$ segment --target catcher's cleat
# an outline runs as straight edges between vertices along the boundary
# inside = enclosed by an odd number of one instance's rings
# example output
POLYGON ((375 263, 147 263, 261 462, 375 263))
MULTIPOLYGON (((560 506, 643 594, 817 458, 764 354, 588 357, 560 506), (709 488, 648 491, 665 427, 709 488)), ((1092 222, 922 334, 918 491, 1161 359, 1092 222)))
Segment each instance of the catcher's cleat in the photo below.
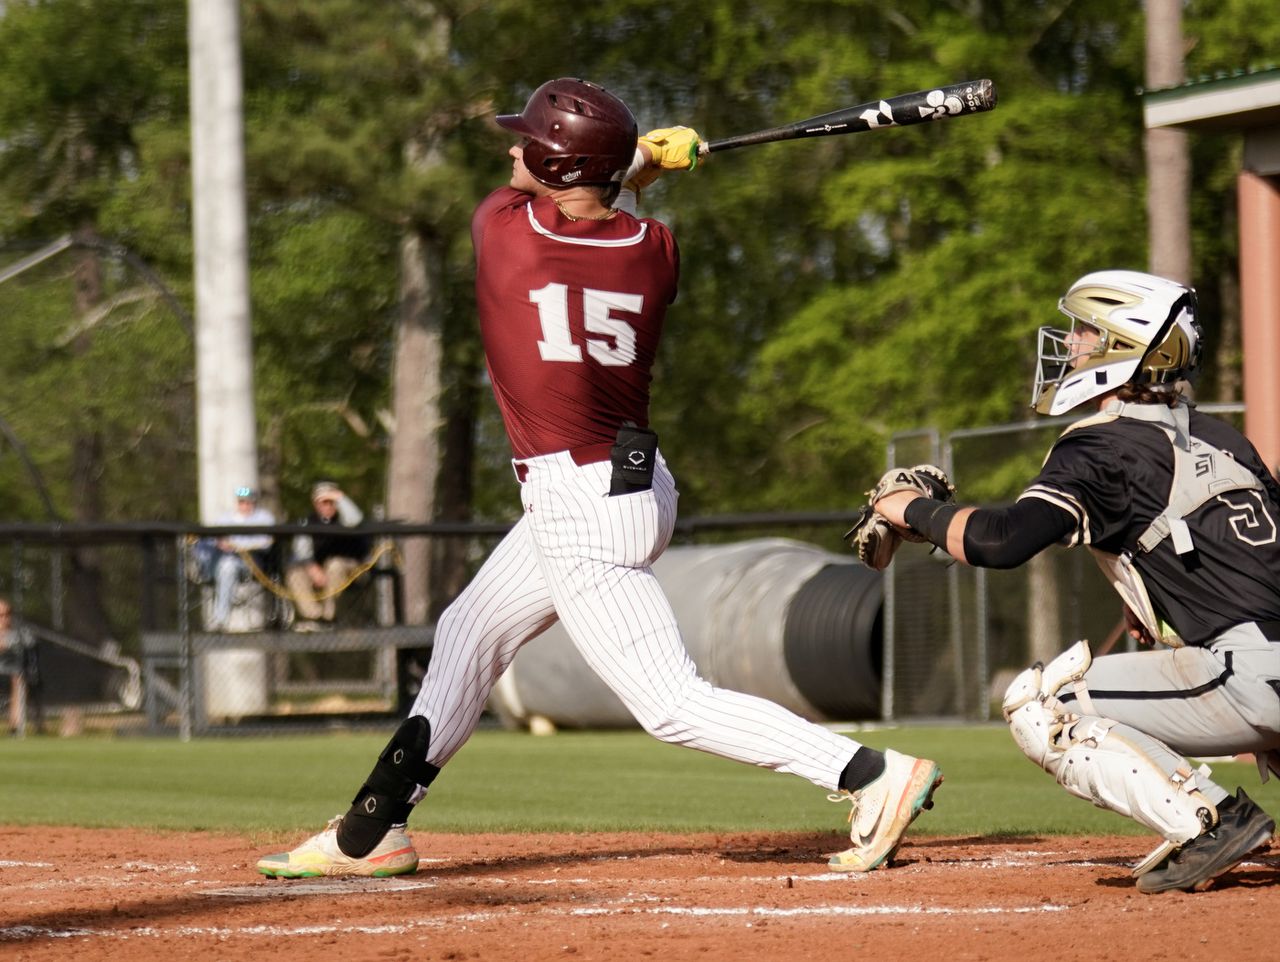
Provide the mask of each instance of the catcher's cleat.
POLYGON ((886 765, 883 774, 869 785, 855 792, 842 791, 827 797, 834 802, 851 801, 850 823, 852 847, 831 856, 828 864, 833 870, 848 872, 869 872, 891 861, 906 830, 922 809, 931 808, 933 792, 944 779, 936 763, 888 750, 885 754, 886 765))
POLYGON ((1204 891, 1218 877, 1239 864, 1251 853, 1269 844, 1275 830, 1275 821, 1251 800, 1241 787, 1234 796, 1217 805, 1218 823, 1172 851, 1162 863, 1140 875, 1136 885, 1140 891, 1150 894, 1168 891, 1204 891))
POLYGON ((291 851, 265 856, 257 862, 257 870, 265 876, 291 879, 330 876, 388 877, 414 873, 418 865, 418 855, 403 826, 393 826, 369 854, 358 859, 342 853, 337 842, 337 829, 342 817, 338 816, 330 820, 325 830, 313 836, 291 851))

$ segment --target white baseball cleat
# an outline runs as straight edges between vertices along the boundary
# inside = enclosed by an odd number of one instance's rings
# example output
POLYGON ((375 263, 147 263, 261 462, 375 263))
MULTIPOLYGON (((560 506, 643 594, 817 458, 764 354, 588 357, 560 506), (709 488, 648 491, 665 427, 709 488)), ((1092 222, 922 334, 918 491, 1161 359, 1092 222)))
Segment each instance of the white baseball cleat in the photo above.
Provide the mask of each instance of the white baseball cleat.
POLYGON ((850 823, 852 847, 831 856, 828 864, 833 870, 848 872, 868 872, 889 863, 908 827, 923 808, 932 808, 932 794, 944 778, 935 762, 887 750, 885 754, 886 769, 874 782, 855 792, 842 791, 827 797, 834 802, 851 801, 850 823))
POLYGON ((410 874, 416 871, 419 859, 412 842, 401 826, 392 827, 374 849, 364 857, 354 858, 343 853, 337 844, 337 828, 343 816, 337 816, 330 820, 325 830, 313 836, 291 851, 264 856, 257 863, 257 870, 265 876, 289 879, 334 876, 386 877, 410 874))

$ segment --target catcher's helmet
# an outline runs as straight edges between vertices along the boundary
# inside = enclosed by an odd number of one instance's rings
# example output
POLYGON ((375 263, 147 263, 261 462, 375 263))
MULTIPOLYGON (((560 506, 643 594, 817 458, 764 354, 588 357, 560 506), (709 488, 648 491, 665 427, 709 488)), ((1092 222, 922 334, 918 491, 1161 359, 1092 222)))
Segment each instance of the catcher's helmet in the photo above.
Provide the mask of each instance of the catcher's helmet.
POLYGON ((1059 301, 1059 310, 1073 322, 1069 330, 1041 327, 1038 344, 1039 362, 1031 405, 1040 413, 1057 415, 1128 383, 1171 387, 1175 381, 1190 379, 1198 367, 1202 348, 1202 333, 1196 317, 1196 299, 1193 289, 1168 279, 1136 271, 1114 270, 1089 273, 1076 281, 1059 301), (1080 325, 1086 325, 1099 333, 1097 342, 1087 347, 1073 334, 1080 325))
POLYGON ((633 159, 637 143, 637 122, 625 103, 602 87, 583 80, 564 78, 547 82, 535 90, 521 113, 496 116, 497 123, 528 138, 523 155, 525 165, 536 180, 552 188, 586 185, 605 186, 620 182, 633 159))

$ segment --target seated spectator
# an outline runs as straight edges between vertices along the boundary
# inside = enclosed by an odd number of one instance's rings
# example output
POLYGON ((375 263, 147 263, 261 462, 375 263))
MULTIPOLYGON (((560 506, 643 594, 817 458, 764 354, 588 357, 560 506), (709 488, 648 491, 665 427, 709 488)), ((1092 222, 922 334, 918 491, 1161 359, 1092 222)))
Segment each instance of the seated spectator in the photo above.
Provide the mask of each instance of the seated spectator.
POLYGON ((312 490, 312 512, 301 524, 317 527, 316 533, 299 535, 293 541, 293 556, 286 572, 286 583, 298 615, 294 628, 300 631, 316 630, 322 622, 333 622, 336 614, 336 598, 347 585, 368 554, 370 546, 367 536, 339 530, 358 526, 363 520, 363 514, 357 505, 333 482, 321 481, 312 490))
MULTIPOLYGON (((252 573, 244 555, 249 556, 260 569, 266 563, 266 554, 274 541, 270 534, 226 534, 210 541, 203 541, 196 546, 197 558, 201 570, 214 581, 215 595, 213 612, 207 627, 211 631, 227 630, 237 586, 251 577, 252 573)), ((264 526, 275 524, 275 517, 269 510, 259 505, 257 492, 251 487, 236 488, 236 509, 231 513, 220 517, 215 524, 219 526, 229 525, 264 526)))
POLYGON ((26 721, 26 706, 29 670, 34 653, 34 647, 26 632, 15 627, 11 604, 6 598, 0 598, 0 674, 9 674, 10 695, 8 705, 9 727, 11 734, 23 734, 26 721))

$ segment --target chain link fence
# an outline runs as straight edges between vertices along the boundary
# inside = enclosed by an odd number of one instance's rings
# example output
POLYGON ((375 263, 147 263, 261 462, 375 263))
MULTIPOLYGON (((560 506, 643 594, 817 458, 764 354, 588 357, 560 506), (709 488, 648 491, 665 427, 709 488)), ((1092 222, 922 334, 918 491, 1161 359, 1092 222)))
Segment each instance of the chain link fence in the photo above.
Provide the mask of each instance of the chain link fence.
MULTIPOLYGON (((376 724, 406 709, 424 672, 431 644, 431 627, 403 625, 400 614, 400 546, 408 541, 442 537, 391 526, 360 531, 374 540, 374 547, 329 594, 333 596, 333 618, 298 631, 294 593, 287 585, 288 550, 242 556, 244 565, 230 586, 230 615, 218 631, 210 631, 218 584, 197 562, 197 546, 226 531, 170 525, 29 525, 0 525, 0 594, 11 602, 15 618, 7 646, 23 654, 7 662, 12 684, 0 684, 10 726, 19 733, 176 733, 182 735, 376 724)), ((283 549, 294 535, 311 530, 295 524, 235 531, 269 532, 283 549)), ((480 547, 498 537, 493 526, 477 526, 467 538, 480 547)))
MULTIPOLYGON (((886 573, 884 679, 881 710, 883 720, 989 719, 998 717, 1004 690, 1015 674, 1036 661, 1048 661, 1076 639, 1088 638, 1096 655, 1111 649, 1132 650, 1134 644, 1123 630, 1123 605, 1087 549, 1051 547, 1024 566, 1009 571, 969 568, 924 545, 905 544, 886 573)), ((1076 418, 1060 417, 944 433, 934 430, 903 432, 892 437, 886 453, 889 465, 935 462, 946 469, 957 487, 959 503, 1010 503, 1035 475, 1057 435, 1076 418)), ((1199 404, 1199 409, 1242 426, 1243 404, 1199 404)))
MULTIPOLYGON (((336 592, 334 619, 303 631, 285 574, 286 550, 251 560, 233 592, 231 615, 221 631, 209 631, 217 587, 198 569, 196 545, 220 530, 183 525, 0 525, 0 595, 11 602, 16 618, 0 660, 0 702, 12 728, 21 732, 210 735, 379 726, 408 712, 429 663, 433 628, 403 623, 404 556, 461 558, 446 576, 445 598, 456 591, 507 529, 501 524, 406 525, 376 522, 361 527, 373 548, 336 592)), ((1016 571, 968 569, 924 545, 906 544, 883 578, 883 607, 865 644, 878 674, 881 720, 988 719, 998 717, 1001 695, 1014 674, 1034 661, 1050 659, 1076 638, 1088 638, 1098 651, 1131 644, 1121 629, 1121 604, 1087 551, 1051 548, 1016 571)), ((941 463, 957 483, 961 503, 1008 503, 1032 477, 1067 418, 944 433, 930 430, 898 434, 887 447, 889 464, 941 463)), ((754 536, 791 538, 834 552, 847 552, 839 538, 853 515, 851 511, 720 516, 679 520, 676 544, 727 544, 754 536)), ((280 546, 309 529, 295 524, 256 529, 271 534, 280 546)), ((1202 410, 1240 422, 1241 405, 1201 405, 1202 410)))
MULTIPOLYGON (((464 570, 425 575, 449 582, 444 601, 473 572, 508 528, 503 524, 409 525, 371 521, 357 531, 372 544, 367 555, 334 590, 334 619, 316 624, 300 620, 287 576, 290 538, 315 531, 301 524, 234 528, 235 533, 270 533, 278 547, 264 554, 243 556, 245 572, 233 585, 230 614, 219 631, 211 631, 217 586, 208 570, 201 570, 197 546, 230 530, 177 524, 0 524, 0 596, 12 602, 16 624, 8 640, 23 656, 0 661, 0 704, 18 734, 94 733, 196 736, 385 727, 388 720, 407 714, 427 669, 433 637, 432 625, 404 625, 405 557, 456 557, 464 570)), ((850 517, 844 512, 697 517, 679 521, 676 542, 720 544, 750 536, 790 537, 837 552, 850 517)))

